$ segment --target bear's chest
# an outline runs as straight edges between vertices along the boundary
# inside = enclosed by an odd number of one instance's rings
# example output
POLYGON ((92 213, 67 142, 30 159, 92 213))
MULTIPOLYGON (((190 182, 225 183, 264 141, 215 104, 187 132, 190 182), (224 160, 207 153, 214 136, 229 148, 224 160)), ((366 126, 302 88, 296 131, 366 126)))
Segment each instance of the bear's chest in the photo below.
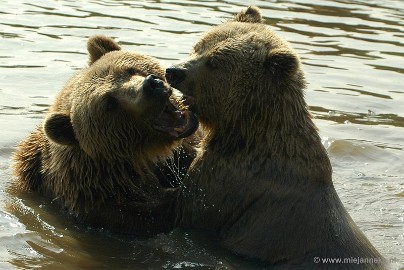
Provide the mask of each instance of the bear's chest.
POLYGON ((248 173, 251 169, 245 161, 238 162, 213 155, 207 154, 195 162, 187 177, 184 182, 184 187, 182 197, 183 220, 188 225, 194 227, 207 229, 220 230, 239 216, 245 207, 245 205, 250 203, 251 194, 254 193, 253 182, 254 181, 248 173))

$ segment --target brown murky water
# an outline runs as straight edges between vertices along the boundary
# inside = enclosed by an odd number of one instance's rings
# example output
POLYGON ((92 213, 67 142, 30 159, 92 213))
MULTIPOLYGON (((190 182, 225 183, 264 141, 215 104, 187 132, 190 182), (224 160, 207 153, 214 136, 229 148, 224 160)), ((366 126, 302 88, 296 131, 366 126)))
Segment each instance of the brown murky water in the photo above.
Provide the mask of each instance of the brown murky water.
POLYGON ((306 97, 333 163, 335 185, 344 204, 355 221, 377 248, 392 262, 395 269, 404 269, 404 18, 404 2, 400 0, 330 0, 250 1, 175 1, 49 1, 19 0, 0 2, 0 148, 0 269, 262 269, 259 265, 241 260, 222 250, 204 234, 179 230, 147 239, 117 235, 78 226, 67 217, 61 214, 40 197, 13 197, 5 191, 12 181, 10 170, 10 156, 17 142, 26 136, 41 120, 49 105, 66 80, 79 68, 85 66, 87 59, 85 45, 88 36, 100 33, 114 37, 127 49, 139 51, 157 57, 167 66, 184 58, 201 33, 213 25, 221 22, 249 4, 260 6, 267 23, 293 44, 302 57, 309 84, 306 97))

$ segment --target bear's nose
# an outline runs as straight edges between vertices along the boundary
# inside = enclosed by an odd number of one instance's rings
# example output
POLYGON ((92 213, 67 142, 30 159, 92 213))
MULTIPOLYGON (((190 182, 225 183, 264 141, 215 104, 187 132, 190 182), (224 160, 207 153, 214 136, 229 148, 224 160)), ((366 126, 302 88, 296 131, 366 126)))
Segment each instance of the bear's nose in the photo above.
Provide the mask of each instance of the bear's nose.
POLYGON ((174 86, 180 83, 186 78, 186 74, 184 69, 176 67, 170 67, 166 69, 166 78, 170 85, 174 86))
POLYGON ((168 93, 163 81, 159 79, 156 75, 152 74, 146 77, 143 83, 143 91, 145 94, 154 95, 161 93, 168 93))

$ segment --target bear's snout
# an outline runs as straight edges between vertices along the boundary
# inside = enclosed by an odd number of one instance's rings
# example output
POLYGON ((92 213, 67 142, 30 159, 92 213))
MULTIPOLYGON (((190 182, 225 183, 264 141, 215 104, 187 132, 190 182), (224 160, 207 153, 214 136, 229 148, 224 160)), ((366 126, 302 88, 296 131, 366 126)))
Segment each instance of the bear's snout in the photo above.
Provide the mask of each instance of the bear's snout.
POLYGON ((145 95, 154 96, 164 94, 169 95, 167 96, 171 95, 171 89, 167 88, 162 80, 161 80, 155 75, 151 74, 146 77, 143 83, 142 91, 145 95))
POLYGON ((184 69, 176 67, 170 67, 166 69, 166 78, 170 85, 171 85, 174 87, 180 83, 186 78, 186 74, 184 69))

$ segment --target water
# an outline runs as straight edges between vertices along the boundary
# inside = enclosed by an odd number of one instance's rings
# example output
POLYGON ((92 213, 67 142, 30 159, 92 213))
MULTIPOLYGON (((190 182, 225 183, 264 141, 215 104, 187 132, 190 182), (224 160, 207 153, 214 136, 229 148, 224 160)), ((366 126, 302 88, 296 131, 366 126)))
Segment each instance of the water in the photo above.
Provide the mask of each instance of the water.
MULTIPOLYGON (((86 65, 87 60, 85 44, 88 37, 97 34, 112 36, 126 49, 139 51, 159 58, 166 67, 184 58, 200 35, 212 25, 219 24, 247 5, 244 1, 114 1, 50 1, 18 0, 14 1, 1 1, 0 24, 0 269, 9 269, 262 269, 259 265, 241 260, 221 249, 203 233, 177 230, 168 235, 161 235, 148 239, 117 235, 78 226, 67 217, 62 215, 45 200, 34 195, 16 198, 7 193, 6 189, 11 183, 10 156, 17 142, 24 138, 40 122, 53 99, 64 83, 76 70, 86 65)), ((353 219, 376 247, 391 261, 396 269, 404 269, 404 65, 404 2, 400 0, 319 0, 297 0, 293 1, 252 1, 248 3, 261 7, 266 23, 291 42, 300 54, 310 83, 306 94, 307 100, 333 164, 335 185, 338 193, 353 219)))

